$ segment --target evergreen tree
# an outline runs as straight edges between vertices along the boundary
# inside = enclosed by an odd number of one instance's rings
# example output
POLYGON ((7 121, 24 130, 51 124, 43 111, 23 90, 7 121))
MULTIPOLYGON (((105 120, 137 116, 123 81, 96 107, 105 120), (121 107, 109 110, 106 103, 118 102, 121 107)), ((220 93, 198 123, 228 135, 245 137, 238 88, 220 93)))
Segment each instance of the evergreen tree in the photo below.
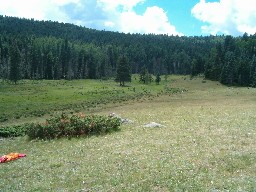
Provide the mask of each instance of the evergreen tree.
POLYGON ((238 84, 242 86, 246 86, 250 84, 250 62, 248 58, 244 55, 243 57, 241 54, 241 57, 236 59, 237 61, 237 65, 238 69, 237 70, 238 80, 238 84))
POLYGON ((131 81, 130 66, 128 60, 129 59, 125 56, 123 55, 119 57, 117 66, 117 70, 116 81, 120 83, 120 86, 124 86, 125 84, 125 82, 129 82, 131 81))
POLYGON ((146 81, 146 78, 147 70, 145 66, 143 66, 140 73, 139 81, 144 83, 145 85, 146 81))
POLYGON ((63 78, 67 78, 69 66, 70 56, 70 49, 69 42, 67 38, 65 38, 65 39, 62 43, 60 53, 60 58, 62 66, 62 76, 63 78))
POLYGON ((255 71, 251 78, 251 86, 255 88, 256 86, 256 73, 255 71))
POLYGON ((97 77, 97 70, 96 72, 97 68, 97 64, 96 60, 94 56, 95 56, 92 49, 90 49, 90 51, 87 56, 87 62, 86 60, 88 69, 88 75, 89 79, 96 79, 97 77))
POLYGON ((158 73, 155 80, 155 81, 158 86, 161 80, 160 74, 158 73))
POLYGON ((198 63, 197 59, 193 59, 191 65, 191 75, 192 77, 198 75, 199 71, 198 70, 198 63))
POLYGON ((250 83, 254 88, 256 85, 256 57, 254 54, 250 63, 250 83))
POLYGON ((225 63, 222 69, 221 76, 221 83, 228 85, 232 85, 234 82, 234 61, 235 63, 234 53, 229 51, 225 54, 225 63))
POLYGON ((224 51, 226 52, 231 51, 229 52, 234 52, 236 48, 235 41, 235 40, 231 35, 227 35, 225 39, 224 46, 224 51))
POLYGON ((47 79, 53 79, 53 72, 54 60, 52 52, 50 51, 46 56, 46 61, 45 74, 44 78, 47 79))
POLYGON ((151 83, 153 80, 152 74, 151 74, 147 71, 146 75, 145 76, 145 80, 146 84, 151 83))
POLYGON ((152 76, 148 71, 148 70, 144 65, 141 70, 140 76, 140 80, 139 81, 144 83, 145 84, 151 83, 153 80, 152 76))
POLYGON ((10 69, 9 80, 13 81, 16 85, 17 82, 20 78, 20 66, 19 66, 21 61, 21 57, 20 52, 16 43, 16 41, 14 41, 14 42, 10 48, 10 69))

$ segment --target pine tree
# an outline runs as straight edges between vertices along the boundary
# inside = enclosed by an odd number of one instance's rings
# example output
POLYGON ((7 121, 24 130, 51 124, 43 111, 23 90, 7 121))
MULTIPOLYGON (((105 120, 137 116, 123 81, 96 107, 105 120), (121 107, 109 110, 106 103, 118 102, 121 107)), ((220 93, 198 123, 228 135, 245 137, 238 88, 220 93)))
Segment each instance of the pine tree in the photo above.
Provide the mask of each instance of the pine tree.
POLYGON ((118 60, 117 71, 116 81, 120 83, 120 86, 124 86, 125 84, 125 82, 129 82, 131 81, 130 66, 128 60, 129 59, 125 56, 124 55, 120 56, 118 60))
POLYGON ((256 73, 255 71, 251 78, 251 86, 255 88, 256 86, 256 73))
POLYGON ((52 52, 50 51, 46 56, 46 62, 45 75, 45 79, 53 79, 53 72, 54 60, 52 52))
POLYGON ((254 54, 250 63, 250 84, 252 87, 256 87, 256 57, 254 54))
POLYGON ((152 76, 148 71, 148 70, 144 65, 141 70, 140 76, 140 80, 139 81, 144 83, 145 84, 151 83, 153 80, 152 76))
POLYGON ((146 78, 147 70, 145 66, 143 66, 141 70, 140 75, 139 81, 144 83, 145 85, 146 81, 146 78))
POLYGON ((192 77, 198 75, 198 72, 199 74, 197 67, 198 69, 198 63, 197 59, 193 59, 191 65, 191 75, 192 77))
POLYGON ((153 80, 152 74, 151 74, 147 71, 146 75, 145 76, 145 80, 146 84, 151 83, 153 80))
POLYGON ((10 48, 10 69, 9 80, 13 81, 16 85, 17 82, 20 78, 20 68, 19 66, 21 61, 21 57, 20 52, 17 45, 15 41, 14 42, 10 48))
POLYGON ((221 76, 221 83, 228 85, 232 85, 234 82, 234 53, 229 51, 225 54, 225 64, 222 69, 221 76))
POLYGON ((158 86, 161 80, 160 74, 158 73, 155 80, 155 81, 158 86))

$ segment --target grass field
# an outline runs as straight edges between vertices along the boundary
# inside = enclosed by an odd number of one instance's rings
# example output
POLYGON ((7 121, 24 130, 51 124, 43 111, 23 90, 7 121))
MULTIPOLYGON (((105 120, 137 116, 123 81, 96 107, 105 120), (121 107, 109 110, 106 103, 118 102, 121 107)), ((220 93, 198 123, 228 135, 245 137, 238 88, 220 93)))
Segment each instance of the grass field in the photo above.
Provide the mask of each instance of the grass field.
POLYGON ((95 113, 106 114, 113 112, 134 121, 134 123, 123 125, 121 131, 103 136, 94 136, 86 138, 61 139, 49 141, 29 141, 24 137, 0 140, 0 154, 15 152, 26 153, 28 157, 0 165, 0 191, 256 191, 256 89, 229 87, 222 86, 216 82, 205 81, 201 78, 191 79, 177 76, 171 78, 171 87, 179 88, 186 91, 174 94, 165 94, 151 99, 128 102, 120 106, 113 104, 99 110, 95 113), (142 126, 150 122, 156 122, 166 126, 161 128, 146 128, 142 126))
POLYGON ((139 77, 134 75, 133 83, 127 83, 127 87, 120 87, 117 83, 112 80, 103 81, 99 80, 75 80, 71 81, 65 80, 50 80, 30 81, 26 80, 20 81, 18 85, 11 84, 4 82, 0 82, 0 125, 7 125, 26 121, 34 120, 37 117, 48 116, 60 111, 64 111, 70 113, 81 111, 91 112, 106 107, 109 103, 112 107, 114 103, 118 105, 126 101, 136 101, 146 96, 148 98, 153 97, 161 93, 170 91, 164 82, 160 86, 154 83, 147 85, 142 84, 134 80, 134 79, 139 77))

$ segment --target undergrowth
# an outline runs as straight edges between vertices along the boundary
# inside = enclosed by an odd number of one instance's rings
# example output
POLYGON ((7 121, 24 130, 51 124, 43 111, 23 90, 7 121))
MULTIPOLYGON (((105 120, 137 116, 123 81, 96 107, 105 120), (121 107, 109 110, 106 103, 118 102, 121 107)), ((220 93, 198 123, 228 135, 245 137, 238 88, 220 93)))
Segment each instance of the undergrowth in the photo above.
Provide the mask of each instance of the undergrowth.
POLYGON ((0 137, 12 137, 25 136, 28 128, 29 126, 29 124, 24 124, 20 125, 8 126, 0 127, 0 137))
POLYGON ((0 127, 0 137, 14 137, 28 135, 30 140, 35 139, 51 139, 63 137, 69 137, 86 136, 91 135, 104 134, 115 131, 118 131, 121 124, 120 118, 108 116, 96 115, 85 115, 81 113, 72 115, 71 117, 63 113, 63 114, 48 119, 43 123, 33 123, 21 125, 4 127, 0 127))

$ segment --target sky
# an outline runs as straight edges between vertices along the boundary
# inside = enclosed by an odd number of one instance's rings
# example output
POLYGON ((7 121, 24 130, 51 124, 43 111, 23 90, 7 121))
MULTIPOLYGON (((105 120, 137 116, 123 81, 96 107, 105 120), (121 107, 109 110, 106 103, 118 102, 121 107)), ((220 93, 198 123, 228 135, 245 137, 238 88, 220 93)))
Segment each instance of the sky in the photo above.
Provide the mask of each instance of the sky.
POLYGON ((159 34, 194 36, 219 35, 223 34, 228 35, 239 36, 245 33, 252 34, 256 34, 256 0, 0 0, 0 15, 13 16, 23 18, 33 18, 37 20, 48 20, 68 23, 72 23, 77 25, 100 30, 124 32, 124 33, 159 34))

